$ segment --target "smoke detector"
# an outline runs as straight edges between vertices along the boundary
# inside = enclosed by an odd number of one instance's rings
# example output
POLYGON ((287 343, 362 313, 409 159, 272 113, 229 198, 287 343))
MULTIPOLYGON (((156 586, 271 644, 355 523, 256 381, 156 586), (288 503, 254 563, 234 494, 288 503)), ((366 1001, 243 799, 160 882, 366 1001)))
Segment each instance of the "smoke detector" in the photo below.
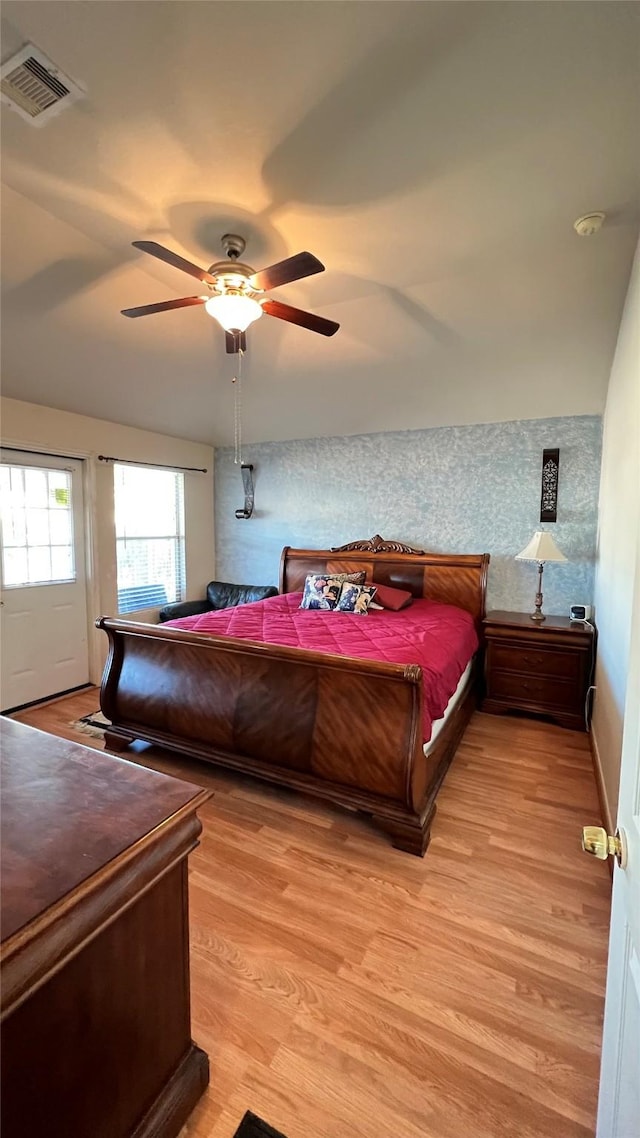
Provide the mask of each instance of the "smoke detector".
POLYGON ((595 212, 579 217, 574 223, 574 228, 578 235, 583 236, 591 236, 597 233, 601 228, 606 216, 604 212, 595 212))
POLYGON ((43 52, 32 44, 27 44, 0 67, 0 99, 22 118, 35 126, 41 125, 84 96, 84 90, 51 61, 43 52))

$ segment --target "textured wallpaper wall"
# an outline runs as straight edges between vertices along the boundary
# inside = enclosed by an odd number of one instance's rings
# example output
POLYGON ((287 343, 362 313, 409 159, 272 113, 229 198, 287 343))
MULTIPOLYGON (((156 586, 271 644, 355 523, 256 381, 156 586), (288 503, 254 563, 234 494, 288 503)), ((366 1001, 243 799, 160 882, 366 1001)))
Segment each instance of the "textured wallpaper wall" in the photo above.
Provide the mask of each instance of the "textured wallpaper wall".
POLYGON ((546 565, 543 579, 545 612, 567 614, 569 603, 592 603, 602 424, 600 416, 582 416, 251 445, 245 448, 244 461, 254 463, 255 511, 251 520, 235 520, 235 510, 244 504, 241 477, 231 449, 219 449, 215 456, 216 574, 219 579, 252 584, 277 583, 282 546, 326 548, 377 533, 432 551, 491 553, 487 607, 531 611, 537 578, 536 565, 513 560, 538 527, 542 454, 544 448, 560 447, 558 522, 547 526, 569 563, 546 565))

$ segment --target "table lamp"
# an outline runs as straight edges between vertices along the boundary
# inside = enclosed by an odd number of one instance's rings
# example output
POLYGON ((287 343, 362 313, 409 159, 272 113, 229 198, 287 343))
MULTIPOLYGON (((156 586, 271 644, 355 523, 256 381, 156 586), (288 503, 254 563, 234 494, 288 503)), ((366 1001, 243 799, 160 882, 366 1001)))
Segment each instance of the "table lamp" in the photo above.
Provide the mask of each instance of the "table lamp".
POLYGON ((550 533, 540 530, 535 532, 532 538, 525 548, 514 558, 518 560, 538 562, 538 586, 535 598, 535 611, 531 615, 532 621, 541 622, 545 620, 545 616, 542 612, 542 575, 545 562, 550 561, 563 562, 568 560, 558 549, 550 533))

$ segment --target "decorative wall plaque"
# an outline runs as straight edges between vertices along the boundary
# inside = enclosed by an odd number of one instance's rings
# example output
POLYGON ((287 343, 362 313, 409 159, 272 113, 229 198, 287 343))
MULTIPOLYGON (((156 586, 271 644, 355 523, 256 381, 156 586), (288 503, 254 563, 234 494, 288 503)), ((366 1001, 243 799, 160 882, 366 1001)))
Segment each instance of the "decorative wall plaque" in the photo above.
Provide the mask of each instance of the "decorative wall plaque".
POLYGON ((557 505, 559 470, 559 449, 545 449, 543 453, 542 467, 541 490, 540 522, 557 522, 557 505))

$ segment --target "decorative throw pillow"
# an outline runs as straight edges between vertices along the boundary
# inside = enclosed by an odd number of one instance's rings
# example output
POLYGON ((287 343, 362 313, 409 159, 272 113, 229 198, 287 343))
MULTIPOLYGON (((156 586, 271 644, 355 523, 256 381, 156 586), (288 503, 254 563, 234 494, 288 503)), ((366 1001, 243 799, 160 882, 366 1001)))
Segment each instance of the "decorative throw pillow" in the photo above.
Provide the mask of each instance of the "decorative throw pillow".
POLYGON ((332 610, 336 607, 342 586, 345 581, 350 582, 354 581, 358 583, 364 582, 365 576, 364 571, 352 574, 310 574, 306 577, 300 609, 332 610))
POLYGON ((342 583, 346 581, 357 584, 365 584, 366 574, 365 570, 360 571, 355 571, 350 573, 346 572, 340 573, 332 573, 331 575, 332 579, 340 581, 342 583))
POLYGON ((376 587, 372 586, 361 585, 344 582, 341 588, 336 611, 347 612, 351 612, 361 615, 367 615, 368 610, 372 600, 376 593, 376 587))
POLYGON ((394 611, 398 611, 407 607, 412 604, 413 596, 410 591, 388 586, 376 585, 376 603, 381 605, 385 609, 394 611))

